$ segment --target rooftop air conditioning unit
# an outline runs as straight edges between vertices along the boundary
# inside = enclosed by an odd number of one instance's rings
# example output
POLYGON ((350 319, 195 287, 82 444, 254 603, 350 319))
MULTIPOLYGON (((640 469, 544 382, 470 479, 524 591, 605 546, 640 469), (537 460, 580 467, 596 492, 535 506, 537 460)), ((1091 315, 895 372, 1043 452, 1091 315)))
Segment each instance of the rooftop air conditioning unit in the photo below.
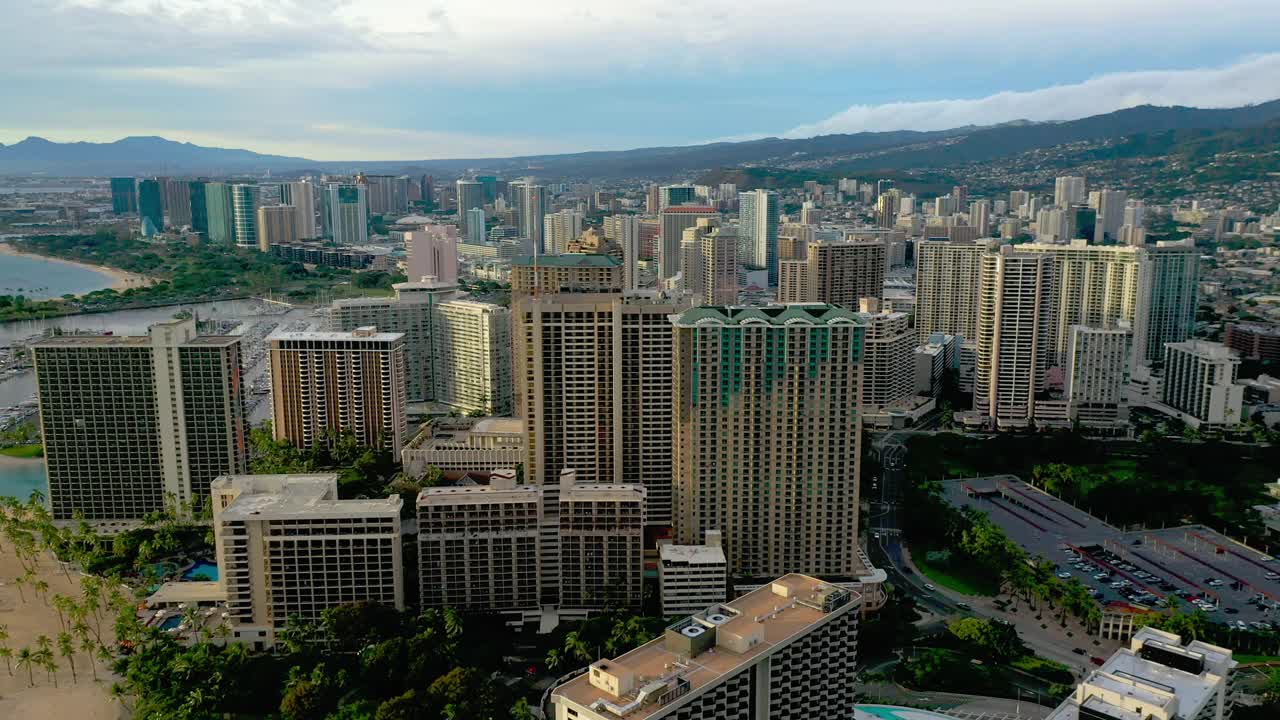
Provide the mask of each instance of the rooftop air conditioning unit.
POLYGON ((705 632, 704 628, 695 625, 691 625, 681 629, 681 633, 687 637, 693 638, 699 636, 705 632))
POLYGON ((723 614, 717 613, 709 614, 705 617, 706 621, 714 625, 721 625, 729 621, 729 617, 723 614))

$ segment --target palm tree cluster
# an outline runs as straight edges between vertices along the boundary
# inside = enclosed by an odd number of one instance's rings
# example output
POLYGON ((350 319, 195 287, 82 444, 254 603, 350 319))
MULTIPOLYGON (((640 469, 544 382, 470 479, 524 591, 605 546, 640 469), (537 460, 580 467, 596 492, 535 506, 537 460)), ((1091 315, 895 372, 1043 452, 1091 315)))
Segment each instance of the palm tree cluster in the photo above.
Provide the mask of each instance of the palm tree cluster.
POLYGON ((0 624, 0 654, 11 677, 16 669, 26 672, 29 686, 35 686, 37 670, 45 671, 49 683, 57 684, 56 674, 64 661, 72 672, 74 682, 78 682, 77 655, 87 658, 94 682, 98 681, 97 665, 112 660, 111 636, 104 633, 104 621, 121 608, 132 612, 130 599, 121 589, 120 583, 89 575, 79 575, 78 591, 71 594, 52 592, 49 583, 39 573, 41 558, 47 553, 53 552, 69 585, 75 587, 68 560, 82 555, 84 547, 98 543, 98 538, 83 519, 75 529, 56 527, 38 492, 25 503, 12 498, 0 499, 0 553, 14 553, 22 573, 10 580, 18 591, 22 603, 41 602, 58 616, 59 630, 53 639, 44 633, 36 637, 34 646, 15 648, 10 645, 11 635, 7 627, 0 624))

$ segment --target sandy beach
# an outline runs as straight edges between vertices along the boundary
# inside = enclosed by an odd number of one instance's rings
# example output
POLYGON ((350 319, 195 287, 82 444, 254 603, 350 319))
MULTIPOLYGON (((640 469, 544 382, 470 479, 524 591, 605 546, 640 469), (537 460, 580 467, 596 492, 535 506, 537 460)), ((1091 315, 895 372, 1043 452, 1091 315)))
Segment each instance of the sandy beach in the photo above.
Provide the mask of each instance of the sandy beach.
MULTIPOLYGON (((108 696, 113 677, 98 660, 98 682, 94 682, 87 655, 81 651, 74 656, 78 681, 73 681, 72 673, 65 659, 60 658, 55 687, 44 670, 34 670, 35 687, 28 687, 27 673, 14 664, 12 677, 0 664, 0 718, 74 718, 78 720, 121 720, 129 716, 124 708, 108 696)), ((23 572, 18 559, 5 543, 0 543, 0 625, 6 625, 10 637, 5 644, 16 652, 23 647, 35 648, 37 636, 45 635, 56 641, 60 626, 57 613, 28 586, 19 589, 12 580, 23 572)), ((44 557, 39 568, 39 577, 49 584, 48 598, 56 593, 76 597, 80 596, 77 573, 72 572, 70 582, 51 557, 44 557)), ((103 623, 104 633, 109 632, 110 620, 103 623)))
POLYGON ((152 284, 153 279, 142 275, 106 266, 79 262, 52 256, 22 252, 7 242, 0 242, 0 255, 8 255, 23 256, 87 268, 103 273, 111 277, 114 281, 111 288, 117 291, 121 291, 131 288, 139 288, 152 284))

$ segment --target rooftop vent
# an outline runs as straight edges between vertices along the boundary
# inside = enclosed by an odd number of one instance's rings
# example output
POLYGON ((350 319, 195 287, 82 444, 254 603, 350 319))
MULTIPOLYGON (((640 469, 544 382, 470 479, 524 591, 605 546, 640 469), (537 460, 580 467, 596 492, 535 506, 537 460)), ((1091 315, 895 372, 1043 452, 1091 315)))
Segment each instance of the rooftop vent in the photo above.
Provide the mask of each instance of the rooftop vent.
POLYGON ((690 625, 681 629, 682 634, 688 637, 698 637, 707 631, 703 628, 696 625, 690 625))

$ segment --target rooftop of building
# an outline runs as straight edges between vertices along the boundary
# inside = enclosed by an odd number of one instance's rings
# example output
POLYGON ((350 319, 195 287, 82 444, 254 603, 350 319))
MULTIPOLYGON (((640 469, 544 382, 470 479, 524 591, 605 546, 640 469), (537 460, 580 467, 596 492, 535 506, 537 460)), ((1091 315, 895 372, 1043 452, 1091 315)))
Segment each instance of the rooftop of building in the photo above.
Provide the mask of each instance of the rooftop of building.
POLYGON ((718 215, 719 211, 715 208, 710 206, 690 205, 679 205, 677 206, 668 206, 661 211, 662 214, 688 214, 692 213, 703 214, 714 214, 718 215))
POLYGON ((1178 350, 1184 352, 1208 359, 1217 360, 1239 360, 1239 353, 1233 349, 1223 344, 1204 340, 1194 339, 1180 342, 1166 343, 1165 347, 1178 350))
MULTIPOLYGON (((32 344, 33 348, 78 347, 108 347, 147 346, 152 343, 149 335, 62 335, 45 338, 32 344)), ((239 336, 224 336, 202 335, 178 344, 182 346, 209 346, 220 347, 232 345, 240 341, 239 336)))
POLYGON ((539 267, 607 268, 621 267, 621 261, 611 256, 598 254, 562 254, 560 255, 519 256, 512 259, 510 264, 514 267, 533 267, 535 263, 539 267))
POLYGON ((393 342, 404 338, 404 333, 377 332, 376 330, 368 331, 362 327, 352 331, 277 331, 268 336, 267 341, 273 341, 280 340, 318 342, 325 341, 355 341, 375 343, 382 343, 393 342))
POLYGON ((643 485, 637 484, 591 483, 565 485, 562 480, 560 495, 560 503, 578 500, 584 500, 595 502, 614 500, 629 502, 643 502, 647 492, 643 485))
MULTIPOLYGON (((690 693, 711 684, 770 653, 774 647, 810 630, 851 600, 858 601, 858 595, 805 575, 789 574, 725 604, 714 606, 707 611, 675 623, 664 635, 612 660, 596 662, 592 667, 614 675, 633 677, 636 690, 674 675, 688 684, 690 693), (689 626, 714 631, 715 643, 691 658, 670 645, 667 633, 692 637, 700 632, 682 633, 689 626), (831 597, 846 601, 826 612, 821 609, 824 600, 831 597), (741 643, 742 653, 727 646, 746 637, 756 641, 741 643)), ((590 707, 599 701, 624 707, 634 702, 634 691, 616 695, 593 684, 590 671, 556 687, 551 698, 562 697, 581 706, 590 707)), ((639 720, 660 714, 665 707, 661 702, 641 703, 631 711, 613 716, 639 720)))
POLYGON ((505 501, 514 502, 539 501, 543 493, 543 487, 534 485, 517 485, 513 487, 502 487, 490 485, 466 485, 425 488, 420 491, 416 500, 417 505, 473 503, 478 504, 505 501))
POLYGON ((387 498, 342 500, 337 498, 335 473, 252 475, 220 476, 211 485, 214 492, 238 488, 241 492, 221 513, 221 519, 257 520, 335 516, 359 516, 390 515, 398 518, 403 501, 397 494, 387 498))
POLYGON ((703 545, 683 545, 665 544, 659 546, 660 560, 664 562, 674 562, 690 564, 723 564, 727 561, 723 548, 719 546, 703 545))
POLYGON ((1240 331, 1262 335, 1280 337, 1280 323, 1274 323, 1252 322, 1247 321, 1243 322, 1237 322, 1228 324, 1228 331, 1240 331))
POLYGON ((760 307, 738 306, 706 306, 693 308, 673 317, 673 323, 678 326, 691 327, 698 325, 741 325, 755 323, 775 325, 785 325, 793 323, 814 324, 831 324, 846 323, 860 325, 866 324, 856 312, 833 305, 821 303, 793 303, 760 307))

